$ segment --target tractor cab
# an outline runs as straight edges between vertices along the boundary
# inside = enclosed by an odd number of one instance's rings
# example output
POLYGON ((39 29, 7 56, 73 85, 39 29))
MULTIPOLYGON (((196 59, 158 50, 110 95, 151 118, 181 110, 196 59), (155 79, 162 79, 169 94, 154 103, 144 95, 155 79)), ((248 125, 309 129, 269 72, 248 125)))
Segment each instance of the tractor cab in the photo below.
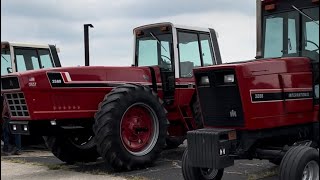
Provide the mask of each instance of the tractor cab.
POLYGON ((267 58, 290 57, 306 57, 310 59, 312 67, 315 102, 319 104, 319 0, 309 0, 303 1, 295 0, 291 1, 275 0, 257 0, 257 57, 265 59, 267 58))
POLYGON ((16 72, 20 72, 30 70, 42 69, 43 68, 61 67, 60 61, 58 55, 59 49, 52 45, 40 45, 20 43, 1 42, 1 76, 11 73, 16 72))
POLYGON ((222 63, 216 33, 214 29, 182 26, 167 22, 163 23, 151 24, 134 28, 134 35, 135 44, 134 53, 134 66, 140 67, 145 66, 156 66, 160 67, 163 94, 163 98, 166 104, 173 104, 175 100, 179 100, 175 104, 189 104, 189 103, 194 92, 193 69, 199 67, 210 66, 222 63), (177 94, 175 88, 182 89, 181 94, 177 94), (182 99, 176 96, 181 96, 190 98, 182 99))
POLYGON ((138 27, 134 29, 135 48, 134 51, 134 66, 159 66, 163 71, 170 72, 174 72, 175 78, 193 78, 192 69, 197 67, 208 66, 222 63, 215 30, 208 28, 201 28, 181 26, 170 23, 157 23, 138 27))
POLYGON ((258 41, 258 49, 257 56, 264 58, 287 57, 307 57, 315 61, 319 62, 319 6, 315 5, 320 1, 288 1, 272 0, 264 1, 258 0, 258 5, 257 9, 261 11, 257 21, 260 22, 258 28, 258 32, 264 35, 259 34, 258 37, 263 39, 258 41))

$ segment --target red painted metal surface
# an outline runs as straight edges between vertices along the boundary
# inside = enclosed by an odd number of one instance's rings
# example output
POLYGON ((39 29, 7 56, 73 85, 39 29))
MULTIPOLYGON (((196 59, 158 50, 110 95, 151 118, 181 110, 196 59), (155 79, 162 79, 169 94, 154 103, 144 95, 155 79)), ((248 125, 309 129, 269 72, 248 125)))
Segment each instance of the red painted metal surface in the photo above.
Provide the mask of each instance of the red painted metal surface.
POLYGON ((227 127, 231 128, 252 130, 285 126, 301 124, 318 121, 319 105, 313 105, 313 99, 309 98, 296 100, 272 101, 255 103, 251 101, 251 91, 260 92, 298 92, 307 90, 311 91, 313 87, 310 60, 302 57, 296 58, 284 58, 274 59, 258 60, 234 64, 228 64, 196 69, 194 70, 195 72, 212 70, 235 69, 238 84, 240 92, 245 122, 245 127, 241 128, 237 127, 227 127))
MULTIPOLYGON (((25 120, 29 121, 46 120, 54 120, 58 121, 68 119, 94 119, 94 114, 98 108, 98 104, 103 100, 104 96, 110 92, 115 87, 102 86, 104 87, 93 87, 93 84, 106 84, 119 85, 127 83, 135 83, 150 86, 152 85, 152 76, 149 67, 120 67, 86 66, 84 67, 68 67, 37 70, 11 74, 8 76, 18 76, 20 84, 20 90, 5 90, 1 93, 6 93, 23 92, 26 100, 30 116, 28 117, 12 117, 12 120, 25 120), (61 74, 62 80, 66 87, 53 87, 47 73, 56 72, 61 74), (89 87, 84 87, 78 84, 87 84, 89 87), (30 86, 30 80, 33 80, 33 86, 30 86), (79 87, 74 86, 79 85, 79 87)), ((182 125, 183 129, 179 135, 183 135, 188 129, 183 114, 187 114, 190 116, 191 109, 186 109, 187 113, 181 112, 180 107, 188 107, 192 96, 194 92, 194 87, 191 88, 177 88, 175 94, 175 99, 174 103, 165 107, 168 112, 167 116, 169 121, 174 121, 178 122, 182 125)), ((158 67, 154 67, 157 85, 162 85, 160 70, 158 67)), ((193 84, 193 78, 187 79, 176 79, 177 84, 193 84)), ((164 96, 160 87, 157 92, 160 99, 164 96)), ((4 75, 2 78, 8 77, 4 75)))

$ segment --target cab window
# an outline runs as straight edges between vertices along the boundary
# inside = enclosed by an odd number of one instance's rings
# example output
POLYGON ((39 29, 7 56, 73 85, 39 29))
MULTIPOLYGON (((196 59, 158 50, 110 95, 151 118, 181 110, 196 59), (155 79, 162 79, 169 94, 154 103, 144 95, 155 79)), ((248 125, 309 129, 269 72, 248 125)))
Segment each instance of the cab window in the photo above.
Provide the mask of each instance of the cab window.
POLYGON ((178 45, 179 53, 180 73, 180 77, 185 78, 189 78, 193 76, 193 69, 198 67, 205 66, 209 66, 214 64, 214 57, 212 47, 211 39, 209 34, 190 32, 178 31, 178 45))

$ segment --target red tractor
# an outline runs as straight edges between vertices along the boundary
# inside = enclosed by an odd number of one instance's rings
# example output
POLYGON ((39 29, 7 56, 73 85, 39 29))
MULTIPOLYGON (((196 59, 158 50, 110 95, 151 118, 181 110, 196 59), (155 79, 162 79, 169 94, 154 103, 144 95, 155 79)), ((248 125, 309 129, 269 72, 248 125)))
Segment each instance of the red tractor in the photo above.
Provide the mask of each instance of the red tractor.
MULTIPOLYGON (((59 50, 55 45, 47 44, 40 44, 22 43, 2 41, 1 44, 1 76, 9 74, 15 72, 19 72, 32 70, 39 69, 57 67, 61 67, 61 65, 58 54, 59 50)), ((29 136, 28 138, 24 137, 23 140, 23 144, 38 143, 43 142, 42 138, 40 138, 33 136, 29 136), (31 143, 29 139, 33 139, 31 143)), ((3 110, 3 101, 2 90, 1 93, 1 115, 3 110)), ((2 117, 1 119, 1 125, 2 123, 2 117)))
POLYGON ((258 44, 256 60, 200 68, 194 69, 194 74, 204 128, 187 132, 188 147, 183 156, 182 163, 182 171, 185 180, 218 180, 222 179, 224 168, 232 166, 235 159, 266 159, 276 164, 280 164, 280 170, 279 175, 281 180, 314 180, 319 179, 319 57, 319 0, 295 0, 291 1, 283 0, 257 0, 258 44))
POLYGON ((46 143, 56 157, 67 163, 95 161, 100 154, 107 163, 117 170, 127 170, 148 165, 156 159, 166 144, 171 147, 176 147, 182 143, 185 138, 187 131, 202 127, 195 91, 192 68, 221 64, 221 59, 216 34, 213 29, 178 26, 171 23, 158 23, 134 28, 134 64, 130 67, 107 67, 99 66, 54 68, 10 74, 1 78, 2 88, 6 100, 10 108, 11 120, 11 132, 21 134, 36 134, 45 136, 46 143))

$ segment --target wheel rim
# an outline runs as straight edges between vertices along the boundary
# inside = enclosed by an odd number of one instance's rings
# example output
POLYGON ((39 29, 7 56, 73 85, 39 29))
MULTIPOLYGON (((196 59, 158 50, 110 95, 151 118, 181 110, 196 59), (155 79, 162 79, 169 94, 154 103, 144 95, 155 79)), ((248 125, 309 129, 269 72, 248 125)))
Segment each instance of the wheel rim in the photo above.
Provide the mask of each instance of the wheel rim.
POLYGON ((315 161, 310 161, 305 167, 303 171, 302 180, 314 180, 319 179, 319 166, 317 162, 315 161))
POLYGON ((205 179, 210 180, 214 179, 217 175, 218 174, 218 170, 216 169, 205 168, 201 168, 200 170, 202 175, 205 179))
POLYGON ((120 127, 120 134, 121 140, 124 146, 128 152, 136 156, 142 156, 148 154, 154 147, 157 141, 159 133, 159 124, 157 116, 154 110, 149 106, 143 103, 136 103, 127 108, 121 120, 120 127))
POLYGON ((75 136, 69 137, 70 142, 75 146, 80 149, 86 149, 90 148, 94 146, 94 140, 93 135, 84 135, 86 134, 79 136, 75 136))

